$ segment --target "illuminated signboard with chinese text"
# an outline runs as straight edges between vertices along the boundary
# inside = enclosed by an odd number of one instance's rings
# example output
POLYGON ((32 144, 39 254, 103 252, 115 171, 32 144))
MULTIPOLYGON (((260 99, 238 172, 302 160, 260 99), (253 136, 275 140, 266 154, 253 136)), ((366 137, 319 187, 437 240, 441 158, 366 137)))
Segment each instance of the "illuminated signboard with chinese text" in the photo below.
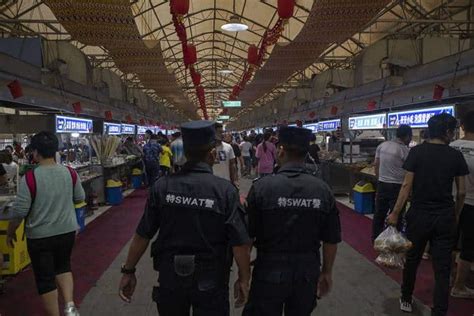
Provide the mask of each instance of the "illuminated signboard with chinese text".
POLYGON ((120 135, 121 133, 121 124, 104 122, 104 134, 111 135, 120 135))
POLYGON ((61 116, 57 115, 56 118, 56 133, 76 133, 87 134, 93 132, 93 121, 89 119, 85 119, 72 117, 61 116))
POLYGON ((318 124, 320 123, 310 123, 312 124, 307 124, 303 125, 303 128, 309 129, 314 133, 316 133, 318 130, 318 124))
POLYGON ((424 128, 428 127, 428 123, 429 119, 435 115, 445 113, 455 116, 454 105, 445 106, 433 108, 429 108, 407 111, 388 113, 388 128, 396 128, 402 125, 408 125, 414 128, 424 128))
POLYGON ((124 135, 134 135, 135 133, 135 125, 127 124, 121 124, 121 134, 124 135))
POLYGON ((224 107, 241 107, 241 101, 222 101, 223 108, 224 107))
POLYGON ((382 129, 386 127, 386 123, 387 115, 384 113, 382 114, 371 115, 365 116, 349 117, 349 130, 371 130, 382 129))
POLYGON ((137 134, 140 135, 144 135, 149 128, 146 126, 141 126, 137 125, 137 134))
POLYGON ((339 128, 341 124, 341 120, 339 119, 334 119, 336 120, 320 121, 318 124, 317 131, 320 132, 326 132, 335 131, 339 128))

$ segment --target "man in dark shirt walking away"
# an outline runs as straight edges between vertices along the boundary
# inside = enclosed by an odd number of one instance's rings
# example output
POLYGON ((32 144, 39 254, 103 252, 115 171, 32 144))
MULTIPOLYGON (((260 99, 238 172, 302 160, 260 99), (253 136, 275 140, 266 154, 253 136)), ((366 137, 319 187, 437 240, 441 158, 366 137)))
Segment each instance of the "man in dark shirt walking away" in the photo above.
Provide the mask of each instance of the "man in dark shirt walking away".
POLYGON ((444 113, 432 117, 428 123, 429 128, 430 140, 412 149, 409 154, 404 164, 404 168, 407 172, 397 201, 393 211, 387 219, 388 224, 393 226, 397 225, 400 214, 412 191, 411 206, 406 216, 407 222, 407 238, 413 243, 413 247, 407 254, 405 267, 403 272, 402 295, 400 301, 400 309, 405 312, 412 312, 412 296, 416 280, 416 275, 426 244, 430 242, 431 247, 435 281, 432 316, 445 316, 448 310, 449 288, 452 254, 456 237, 456 227, 460 212, 463 207, 465 195, 465 177, 469 171, 462 153, 448 146, 455 134, 457 122, 453 116, 444 113), (455 203, 452 194, 454 180, 458 189, 455 203))

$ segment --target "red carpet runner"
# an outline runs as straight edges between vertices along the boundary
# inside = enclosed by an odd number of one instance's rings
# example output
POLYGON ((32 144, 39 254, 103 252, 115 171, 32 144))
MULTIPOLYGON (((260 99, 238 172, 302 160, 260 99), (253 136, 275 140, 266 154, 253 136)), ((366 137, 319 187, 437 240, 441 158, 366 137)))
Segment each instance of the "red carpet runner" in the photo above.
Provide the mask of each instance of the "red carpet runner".
MULTIPOLYGON (((147 190, 137 190, 127 197, 122 204, 111 208, 88 225, 85 231, 78 235, 72 258, 73 271, 75 275, 75 297, 78 304, 83 300, 85 296, 114 260, 132 236, 143 211, 147 194, 147 190)), ((0 316, 36 316, 45 315, 41 302, 37 294, 32 269, 28 269, 7 282, 7 291, 4 295, 0 295, 0 316)))
MULTIPOLYGON (((377 256, 372 246, 371 238, 372 220, 362 215, 358 214, 343 204, 338 203, 338 207, 340 211, 343 236, 343 240, 353 248, 375 264, 374 260, 377 256)), ((416 286, 414 296, 428 306, 432 306, 432 293, 434 286, 434 276, 430 261, 423 260, 418 270, 416 286)), ((474 313, 474 301, 450 298, 449 316, 472 316, 474 313)), ((383 268, 377 265, 381 269, 389 276, 400 284, 402 275, 401 271, 396 271, 383 268)))

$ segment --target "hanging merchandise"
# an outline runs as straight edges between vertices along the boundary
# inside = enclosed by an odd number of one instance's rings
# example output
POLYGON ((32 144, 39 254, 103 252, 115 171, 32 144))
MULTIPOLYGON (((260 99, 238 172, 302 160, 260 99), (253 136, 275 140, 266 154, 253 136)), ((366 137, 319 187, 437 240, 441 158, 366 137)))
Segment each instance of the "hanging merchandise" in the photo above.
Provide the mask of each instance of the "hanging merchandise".
POLYGON ((82 107, 80 102, 76 102, 72 104, 73 108, 75 114, 77 115, 81 114, 82 110, 82 107))
POLYGON ((433 94, 433 99, 438 101, 442 99, 443 98, 443 94, 445 89, 444 87, 438 84, 437 83, 434 87, 433 94))
POLYGON ((23 96, 23 93, 21 85, 19 81, 18 80, 14 80, 7 85, 13 98, 14 100, 23 96))

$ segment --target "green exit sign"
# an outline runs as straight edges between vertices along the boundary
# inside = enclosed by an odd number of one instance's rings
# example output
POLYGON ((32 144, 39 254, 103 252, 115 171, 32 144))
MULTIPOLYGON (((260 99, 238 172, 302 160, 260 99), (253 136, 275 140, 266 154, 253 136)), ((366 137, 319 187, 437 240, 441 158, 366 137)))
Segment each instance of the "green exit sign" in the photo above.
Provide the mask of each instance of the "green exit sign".
POLYGON ((223 107, 241 107, 241 101, 222 101, 223 107))
POLYGON ((230 116, 228 115, 221 115, 217 118, 220 120, 229 120, 230 118, 230 116))

